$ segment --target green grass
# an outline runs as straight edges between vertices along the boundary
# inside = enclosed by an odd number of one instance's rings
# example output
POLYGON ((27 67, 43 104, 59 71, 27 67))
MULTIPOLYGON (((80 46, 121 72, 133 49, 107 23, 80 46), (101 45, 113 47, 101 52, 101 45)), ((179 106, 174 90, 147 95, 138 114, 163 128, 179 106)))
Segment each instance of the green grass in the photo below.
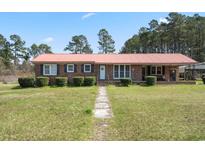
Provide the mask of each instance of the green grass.
POLYGON ((138 86, 122 87, 108 86, 108 92, 109 98, 111 102, 114 114, 114 118, 111 120, 109 130, 109 140, 205 140, 205 85, 157 85, 159 86, 148 87, 138 86))
POLYGON ((90 112, 94 108, 94 104, 97 92, 97 87, 77 87, 79 88, 60 87, 31 88, 21 89, 15 88, 16 84, 0 84, 0 140, 91 140, 93 133, 93 118, 90 112))

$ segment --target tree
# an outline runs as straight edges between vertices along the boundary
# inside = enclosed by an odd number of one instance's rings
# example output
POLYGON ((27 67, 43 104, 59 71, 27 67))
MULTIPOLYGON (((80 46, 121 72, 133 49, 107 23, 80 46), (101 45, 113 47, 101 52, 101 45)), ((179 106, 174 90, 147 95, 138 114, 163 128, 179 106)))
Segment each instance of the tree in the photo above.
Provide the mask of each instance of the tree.
POLYGON ((121 49, 120 53, 139 53, 140 51, 139 36, 137 35, 133 35, 135 36, 131 36, 133 37, 129 39, 124 43, 124 45, 121 49))
POLYGON ((40 53, 38 45, 37 46, 34 42, 34 45, 33 43, 29 49, 28 48, 29 52, 30 56, 31 54, 31 57, 35 57, 39 55, 40 53))
POLYGON ((51 48, 51 47, 46 44, 40 44, 39 47, 40 54, 45 53, 52 53, 51 48))
POLYGON ((13 34, 15 35, 11 35, 10 37, 11 43, 10 42, 10 47, 14 56, 14 65, 16 66, 18 63, 18 58, 22 58, 23 54, 24 53, 26 52, 26 48, 24 47, 25 45, 25 41, 23 41, 19 35, 13 34))
POLYGON ((71 40, 67 46, 66 46, 64 50, 67 51, 67 50, 72 52, 73 53, 77 54, 80 53, 80 54, 85 53, 92 53, 93 51, 90 46, 86 37, 87 36, 81 35, 76 35, 72 37, 72 42, 71 40))
POLYGON ((0 56, 2 60, 2 61, 7 68, 9 68, 13 57, 12 55, 12 51, 10 47, 10 43, 5 39, 7 38, 4 38, 4 36, 0 34, 0 56))
POLYGON ((28 52, 30 56, 31 57, 35 57, 41 54, 46 53, 52 53, 52 51, 51 47, 46 44, 42 44, 38 45, 34 43, 34 45, 33 43, 29 49, 28 48, 28 52))
POLYGON ((98 44, 99 42, 99 50, 103 51, 101 52, 105 54, 109 53, 113 53, 115 50, 115 41, 113 40, 111 35, 109 35, 108 31, 105 29, 101 29, 98 34, 99 39, 98 44))

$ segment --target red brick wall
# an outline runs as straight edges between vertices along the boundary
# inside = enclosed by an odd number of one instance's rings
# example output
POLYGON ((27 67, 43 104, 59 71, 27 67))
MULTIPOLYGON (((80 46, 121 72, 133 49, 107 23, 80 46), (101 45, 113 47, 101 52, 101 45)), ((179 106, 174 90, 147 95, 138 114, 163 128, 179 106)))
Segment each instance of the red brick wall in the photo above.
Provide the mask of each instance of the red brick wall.
MULTIPOLYGON (((68 73, 64 72, 64 64, 58 64, 60 65, 59 69, 60 68, 59 72, 60 72, 58 76, 67 77, 71 80, 73 76, 96 76, 96 79, 99 80, 99 64, 94 65, 94 72, 90 73, 85 73, 81 72, 81 65, 84 63, 78 63, 77 66, 77 72, 72 73, 68 73)), ((131 76, 133 81, 142 81, 142 66, 140 65, 131 65, 131 76)), ((165 66, 165 77, 166 81, 170 81, 170 76, 169 74, 170 70, 175 69, 177 74, 177 82, 179 78, 179 73, 178 66, 165 66)), ((106 80, 112 81, 113 79, 113 65, 111 64, 107 64, 105 65, 106 71, 106 80)), ((40 64, 35 64, 35 73, 36 77, 39 76, 41 76, 40 71, 40 64)), ((117 81, 116 79, 115 81, 117 81)))

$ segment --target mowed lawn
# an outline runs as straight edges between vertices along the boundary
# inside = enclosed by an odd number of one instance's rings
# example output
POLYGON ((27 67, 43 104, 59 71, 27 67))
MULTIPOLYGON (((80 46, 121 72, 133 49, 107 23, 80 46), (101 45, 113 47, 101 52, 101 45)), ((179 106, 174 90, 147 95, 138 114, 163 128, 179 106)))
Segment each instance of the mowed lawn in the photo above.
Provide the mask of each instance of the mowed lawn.
POLYGON ((93 130, 93 115, 85 110, 93 109, 97 92, 97 87, 79 87, 75 88, 63 87, 54 88, 50 87, 40 88, 33 88, 19 89, 13 84, 0 84, 0 140, 89 140, 92 138, 93 130))
POLYGON ((156 85, 158 86, 148 87, 138 86, 122 87, 108 86, 108 92, 109 98, 111 102, 114 114, 114 118, 111 120, 109 130, 109 140, 205 140, 205 85, 156 85))

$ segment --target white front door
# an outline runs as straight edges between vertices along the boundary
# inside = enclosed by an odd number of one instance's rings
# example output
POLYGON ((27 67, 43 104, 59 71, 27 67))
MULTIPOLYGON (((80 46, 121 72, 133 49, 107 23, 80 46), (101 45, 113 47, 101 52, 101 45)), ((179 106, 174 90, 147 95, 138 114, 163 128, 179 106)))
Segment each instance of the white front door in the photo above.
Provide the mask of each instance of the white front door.
POLYGON ((100 65, 100 80, 105 80, 105 65, 100 65))

